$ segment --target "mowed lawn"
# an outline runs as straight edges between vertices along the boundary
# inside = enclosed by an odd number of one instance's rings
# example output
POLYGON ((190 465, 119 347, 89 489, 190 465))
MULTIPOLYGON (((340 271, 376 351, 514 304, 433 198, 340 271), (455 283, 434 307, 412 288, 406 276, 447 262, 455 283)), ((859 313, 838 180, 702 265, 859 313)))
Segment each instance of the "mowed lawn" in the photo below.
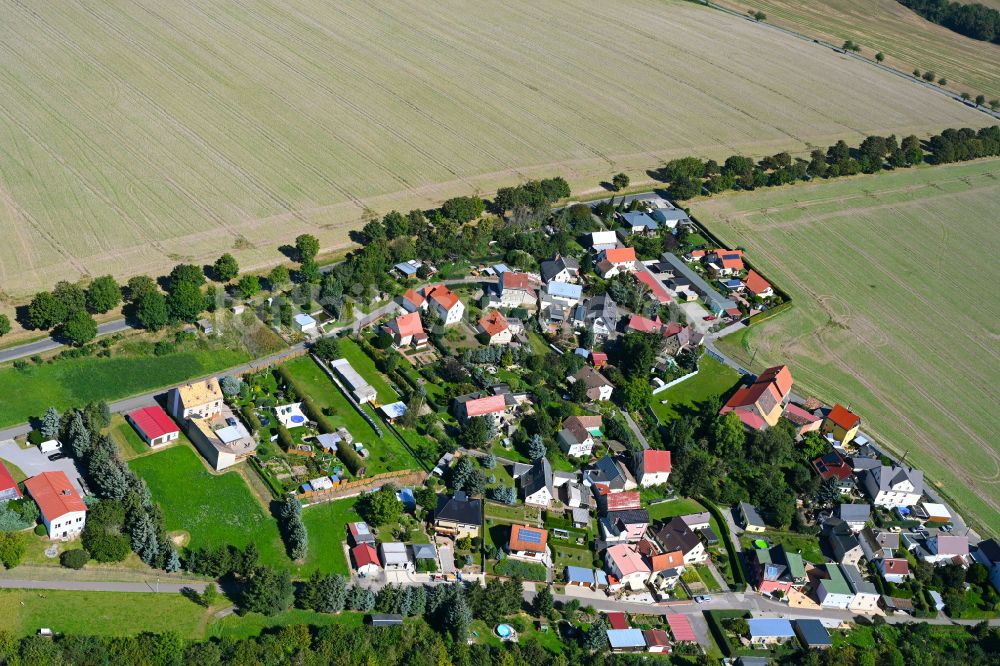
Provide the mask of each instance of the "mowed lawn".
POLYGON ((347 246, 367 207, 378 213, 436 206, 449 197, 493 190, 531 178, 564 175, 580 194, 621 170, 638 180, 664 160, 686 155, 722 158, 734 153, 800 152, 844 138, 855 145, 865 133, 928 134, 946 127, 983 125, 988 117, 908 80, 750 21, 680 0, 568 0, 558 3, 512 0, 470 6, 461 0, 369 2, 365 0, 246 0, 237 12, 224 0, 152 0, 82 4, 28 0, 6 5, 0 30, 4 144, 15 147, 0 153, 4 205, 0 212, 0 286, 14 299, 82 275, 164 274, 180 260, 200 265, 232 251, 243 267, 258 268, 282 260, 277 248, 302 232, 317 234, 326 252, 347 246))
POLYGON ((965 164, 940 166, 714 198, 693 203, 693 212, 727 243, 744 247, 750 260, 794 299, 796 305, 785 314, 721 341, 720 349, 748 367, 752 353, 756 353, 755 371, 776 363, 789 363, 798 394, 849 404, 863 419, 863 429, 897 452, 908 451, 908 462, 923 469, 973 522, 994 532, 1000 527, 1000 422, 996 417, 997 384, 1000 377, 1000 301, 993 287, 1000 278, 1000 229, 997 225, 997 203, 1000 199, 1000 159, 965 164))
MULTIPOLYGON (((916 68, 922 72, 930 70, 947 79, 947 88, 954 92, 984 93, 989 100, 1000 96, 1000 45, 973 39, 928 21, 895 0, 723 0, 720 4, 741 12, 751 9, 765 12, 768 22, 825 40, 838 46, 848 39, 860 44, 864 56, 872 59, 877 51, 885 52, 887 64, 909 74, 916 68)), ((990 4, 999 9, 996 0, 975 0, 981 4, 990 4)))
POLYGON ((199 626, 208 611, 179 594, 168 594, 6 589, 0 591, 0 631, 8 631, 18 637, 32 635, 45 626, 57 633, 71 635, 134 635, 141 632, 160 632, 173 631, 185 638, 198 637, 199 626))
MULTIPOLYGON (((368 476, 387 471, 419 468, 417 461, 387 429, 383 427, 383 437, 379 438, 376 432, 348 401, 323 370, 308 355, 287 362, 284 366, 294 377, 320 408, 333 408, 333 413, 327 417, 334 426, 344 426, 354 437, 355 443, 361 442, 371 452, 365 463, 368 476)), ((375 382, 382 382, 383 389, 394 395, 372 366, 370 373, 355 364, 355 359, 350 359, 353 367, 378 389, 375 382)), ((377 422, 379 417, 373 412, 369 413, 377 422)), ((356 348, 359 355, 364 353, 356 348)))
POLYGON ((189 547, 229 545, 241 547, 253 542, 259 550, 262 562, 274 565, 288 565, 289 561, 274 518, 258 503, 242 477, 235 470, 219 475, 211 474, 192 447, 176 446, 130 461, 128 465, 148 483, 154 500, 160 504, 165 515, 167 531, 183 530, 190 534, 189 547))
POLYGON ((309 540, 309 548, 305 563, 300 568, 302 576, 307 576, 316 570, 327 573, 349 574, 349 564, 345 555, 343 546, 347 539, 346 524, 362 520, 354 509, 357 497, 308 506, 303 509, 303 521, 307 529, 309 540))
POLYGON ((713 396, 723 396, 739 383, 739 375, 736 371, 713 358, 707 354, 703 354, 699 361, 699 374, 653 396, 651 408, 662 423, 666 424, 675 419, 687 410, 693 410, 696 404, 703 402, 713 396))
POLYGON ((100 400, 110 401, 179 383, 191 378, 205 375, 246 362, 250 357, 244 350, 214 349, 209 351, 184 352, 163 356, 113 356, 109 358, 92 357, 60 360, 40 365, 30 365, 22 372, 10 366, 0 368, 0 387, 16 387, 16 390, 6 390, 0 404, 0 427, 23 423, 31 417, 39 416, 51 405, 61 410, 100 400))

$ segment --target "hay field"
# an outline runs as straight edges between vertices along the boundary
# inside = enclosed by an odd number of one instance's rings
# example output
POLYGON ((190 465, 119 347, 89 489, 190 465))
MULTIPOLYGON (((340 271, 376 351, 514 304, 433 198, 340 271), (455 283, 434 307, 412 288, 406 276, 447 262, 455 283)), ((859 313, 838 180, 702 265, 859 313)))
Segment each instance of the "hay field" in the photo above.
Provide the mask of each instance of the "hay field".
POLYGON ((178 261, 206 262, 233 247, 245 267, 261 267, 281 259, 274 248, 304 231, 318 234, 326 251, 345 245, 365 211, 432 205, 451 195, 491 190, 530 177, 560 173, 578 187, 592 187, 620 169, 637 176, 666 158, 693 153, 716 156, 797 150, 871 132, 926 135, 949 126, 981 126, 986 116, 885 72, 735 17, 677 0, 623 0, 612 5, 575 0, 468 4, 464 2, 272 0, 137 0, 94 3, 27 0, 5 4, 0 37, 0 235, 0 294, 17 297, 66 277, 164 271, 178 261))
POLYGON ((997 203, 1000 199, 1000 159, 959 165, 935 167, 709 199, 694 204, 694 213, 726 242, 746 247, 750 257, 775 283, 787 290, 798 305, 774 319, 724 339, 719 348, 746 364, 755 350, 755 370, 779 362, 789 362, 799 393, 851 405, 864 419, 863 428, 898 452, 909 451, 908 461, 924 469, 975 525, 1000 530, 1000 421, 996 411, 1000 364, 1000 301, 993 286, 1000 278, 1000 229, 997 225, 997 203))
MULTIPOLYGON (((965 91, 974 97, 981 92, 988 99, 1000 98, 1000 45, 975 40, 928 21, 895 0, 712 0, 723 6, 743 12, 751 8, 764 11, 768 22, 840 45, 849 38, 859 44, 865 57, 872 58, 880 50, 886 55, 886 63, 909 75, 914 69, 931 70, 948 80, 948 88, 959 93, 965 91)), ((1000 9, 1000 0, 978 0, 983 3, 1000 9)))

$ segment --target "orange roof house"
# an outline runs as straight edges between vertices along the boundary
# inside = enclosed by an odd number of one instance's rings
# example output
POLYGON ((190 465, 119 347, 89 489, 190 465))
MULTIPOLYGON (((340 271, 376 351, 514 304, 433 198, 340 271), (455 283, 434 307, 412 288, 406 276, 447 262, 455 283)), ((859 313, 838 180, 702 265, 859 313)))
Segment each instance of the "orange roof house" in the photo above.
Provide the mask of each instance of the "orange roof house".
POLYGON ((684 565, 683 553, 679 549, 671 552, 655 554, 650 558, 651 564, 651 571, 656 572, 663 571, 676 568, 684 565))
POLYGON ((60 471, 42 473, 24 481, 24 487, 37 505, 51 539, 72 537, 83 531, 87 509, 83 501, 71 484, 65 473, 60 471))
POLYGON ((423 328, 419 311, 415 311, 400 316, 390 323, 385 328, 393 337, 396 346, 404 346, 412 343, 418 346, 426 344, 427 340, 426 334, 423 328))
POLYGON ((504 395, 493 395, 484 397, 467 400, 460 403, 460 410, 463 414, 465 419, 469 419, 475 417, 503 413, 506 409, 506 400, 504 395))
POLYGON ((428 300, 436 303, 445 310, 449 310, 459 301, 459 297, 444 284, 431 285, 424 289, 424 297, 428 300))
POLYGON ((625 247, 621 248, 614 248, 608 249, 603 252, 603 259, 613 264, 621 264, 635 262, 637 257, 636 256, 635 249, 630 247, 625 247))
POLYGON ((512 553, 517 552, 542 554, 546 553, 547 541, 547 531, 543 529, 531 527, 523 525, 512 525, 510 537, 508 544, 508 550, 512 553))
POLYGON ((747 427, 757 430, 761 430, 776 424, 781 416, 784 404, 788 399, 793 382, 789 369, 785 365, 769 368, 760 374, 752 385, 738 389, 719 412, 724 415, 734 410, 747 427))
POLYGON ((838 442, 843 444, 849 442, 854 439, 860 427, 861 421, 860 417, 838 403, 833 408, 826 416, 821 427, 821 431, 824 435, 828 435, 838 442))
POLYGON ((423 295, 413 289, 408 289, 402 297, 405 302, 404 307, 409 310, 415 310, 423 308, 426 304, 426 300, 423 295))
POLYGON ((773 289, 771 284, 755 271, 750 269, 744 281, 745 286, 748 292, 757 297, 765 298, 774 294, 773 289))
POLYGON ((499 310, 492 310, 482 316, 479 322, 479 327, 482 332, 489 336, 491 344, 498 342, 509 342, 510 338, 509 329, 509 325, 504 315, 499 310))

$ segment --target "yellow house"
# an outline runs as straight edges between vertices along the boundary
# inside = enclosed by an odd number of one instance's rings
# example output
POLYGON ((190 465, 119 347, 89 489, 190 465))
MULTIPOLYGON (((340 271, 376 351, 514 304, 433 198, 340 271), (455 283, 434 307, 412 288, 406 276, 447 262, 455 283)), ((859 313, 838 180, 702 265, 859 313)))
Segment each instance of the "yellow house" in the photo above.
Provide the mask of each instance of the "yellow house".
POLYGON ((831 435, 837 442, 844 444, 852 441, 857 434, 860 427, 861 420, 860 417, 838 403, 833 408, 825 418, 821 427, 822 434, 827 435, 831 435))

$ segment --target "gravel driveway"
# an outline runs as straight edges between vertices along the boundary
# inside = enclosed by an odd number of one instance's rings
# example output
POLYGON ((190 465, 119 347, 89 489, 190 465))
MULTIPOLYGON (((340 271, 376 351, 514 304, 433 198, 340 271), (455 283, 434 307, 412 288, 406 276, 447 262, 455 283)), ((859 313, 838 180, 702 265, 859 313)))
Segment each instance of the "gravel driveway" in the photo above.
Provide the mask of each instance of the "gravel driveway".
POLYGON ((80 474, 75 466, 75 462, 70 456, 56 461, 49 461, 46 454, 42 454, 36 446, 28 449, 22 449, 12 440, 0 441, 0 459, 8 461, 19 468, 29 477, 48 471, 63 471, 79 493, 84 494, 80 481, 80 474))

